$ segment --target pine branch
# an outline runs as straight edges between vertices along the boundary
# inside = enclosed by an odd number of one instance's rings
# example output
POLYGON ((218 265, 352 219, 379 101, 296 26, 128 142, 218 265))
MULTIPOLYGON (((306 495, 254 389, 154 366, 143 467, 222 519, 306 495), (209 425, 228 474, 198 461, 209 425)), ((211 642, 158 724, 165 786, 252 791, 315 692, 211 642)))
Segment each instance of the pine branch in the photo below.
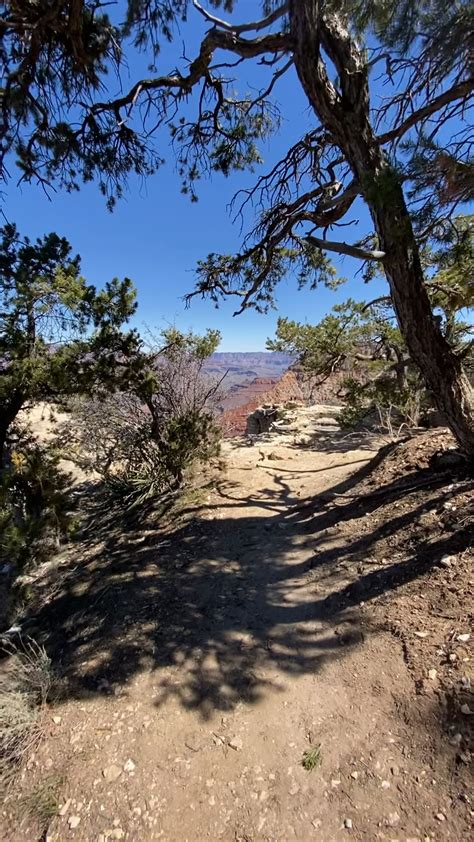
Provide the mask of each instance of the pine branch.
POLYGON ((330 251, 338 254, 347 255, 364 260, 374 260, 381 261, 386 257, 385 252, 377 250, 370 250, 354 245, 342 242, 331 241, 316 237, 312 235, 307 235, 304 239, 311 245, 316 247, 324 251, 330 251))
POLYGON ((466 97, 470 97, 474 89, 474 78, 471 78, 452 87, 429 102, 424 106, 415 111, 397 127, 377 137, 378 143, 385 144, 400 138, 411 128, 423 122, 434 113, 450 103, 456 100, 462 99, 466 97))
POLYGON ((202 7, 198 0, 193 0, 193 4, 197 11, 207 20, 216 26, 227 31, 238 34, 250 31, 259 31, 266 28, 283 16, 288 12, 288 3, 285 3, 280 7, 276 9, 266 17, 258 21, 241 24, 234 24, 218 18, 202 7))

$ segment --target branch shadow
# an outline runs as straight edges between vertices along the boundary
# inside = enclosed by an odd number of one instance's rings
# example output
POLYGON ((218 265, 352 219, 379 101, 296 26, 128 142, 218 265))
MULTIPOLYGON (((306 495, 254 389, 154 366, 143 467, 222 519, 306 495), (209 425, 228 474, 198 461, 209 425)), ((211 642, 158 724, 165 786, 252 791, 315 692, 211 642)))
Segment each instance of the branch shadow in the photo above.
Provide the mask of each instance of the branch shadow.
MULTIPOLYGON (((327 545, 326 530, 341 521, 360 516, 361 506, 371 512, 380 504, 381 494, 352 499, 337 506, 330 502, 335 494, 350 491, 371 468, 366 465, 355 474, 304 505, 292 505, 291 491, 281 477, 265 491, 266 501, 254 500, 263 514, 242 514, 242 501, 235 497, 241 513, 238 518, 231 517, 235 499, 228 493, 229 501, 218 510, 196 508, 194 515, 171 532, 158 528, 145 530, 117 518, 116 512, 97 522, 83 561, 65 575, 61 588, 29 619, 60 672, 68 679, 71 697, 86 697, 114 684, 127 693, 127 685, 143 670, 151 674, 150 693, 157 708, 171 699, 209 719, 215 711, 230 711, 241 701, 255 705, 267 693, 282 690, 286 676, 315 673, 330 659, 341 657, 364 638, 357 614, 350 607, 427 572, 452 546, 463 547, 468 540, 467 530, 415 552, 409 560, 362 576, 355 585, 343 586, 335 571, 341 559, 356 560, 359 552, 367 552, 381 538, 407 528, 419 512, 418 508, 394 517, 361 538, 343 536, 338 544, 327 545), (328 591, 319 597, 307 586, 315 566, 327 576, 328 591), (302 554, 302 541, 309 533, 311 544, 302 554), (341 622, 345 631, 342 637, 337 628, 341 622)), ((384 502, 400 496, 400 483, 389 483, 382 489, 384 502)), ((432 477, 432 488, 439 489, 449 481, 445 473, 432 477)), ((431 498, 429 506, 438 505, 441 494, 431 498)))

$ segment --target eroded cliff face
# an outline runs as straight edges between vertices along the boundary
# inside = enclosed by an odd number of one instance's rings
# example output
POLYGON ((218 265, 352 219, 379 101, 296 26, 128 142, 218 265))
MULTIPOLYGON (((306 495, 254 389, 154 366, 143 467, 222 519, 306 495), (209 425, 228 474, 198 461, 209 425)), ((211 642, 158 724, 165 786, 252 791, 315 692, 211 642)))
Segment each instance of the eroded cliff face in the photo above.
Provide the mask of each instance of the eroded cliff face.
POLYGON ((279 380, 267 380, 263 378, 258 378, 246 387, 241 387, 238 395, 234 392, 235 405, 225 408, 222 418, 222 424, 225 436, 231 436, 245 434, 247 418, 255 409, 263 404, 284 404, 293 400, 304 405, 308 402, 296 372, 288 369, 279 380))
POLYGON ((224 410, 221 419, 222 426, 226 437, 245 434, 248 416, 261 406, 265 404, 273 404, 282 405, 286 403, 295 401, 303 405, 320 404, 338 404, 342 401, 339 392, 343 379, 347 376, 347 372, 338 372, 332 375, 323 384, 318 384, 317 380, 303 373, 299 366, 295 365, 283 374, 281 378, 277 380, 262 378, 257 378, 249 384, 244 384, 231 390, 224 400, 223 405, 224 410))

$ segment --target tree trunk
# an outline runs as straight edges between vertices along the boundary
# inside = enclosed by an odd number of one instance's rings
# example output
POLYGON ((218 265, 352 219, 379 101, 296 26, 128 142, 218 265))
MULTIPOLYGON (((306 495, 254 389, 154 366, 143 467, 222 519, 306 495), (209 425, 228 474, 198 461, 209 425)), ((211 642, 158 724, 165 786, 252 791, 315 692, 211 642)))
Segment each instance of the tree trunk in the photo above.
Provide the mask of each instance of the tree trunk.
POLYGON ((443 413, 453 433, 464 450, 474 456, 474 394, 460 360, 443 335, 434 319, 426 288, 417 245, 401 187, 398 183, 391 193, 391 201, 386 203, 366 198, 379 238, 380 246, 387 256, 384 261, 385 273, 390 286, 392 300, 400 328, 411 357, 419 368, 427 387, 434 397, 438 409, 443 413))
POLYGON ((6 462, 7 450, 8 431, 15 420, 24 403, 23 396, 14 394, 9 403, 0 407, 0 472, 4 467, 6 462))
POLYGON ((385 254, 383 264, 399 326, 412 359, 419 368, 426 384, 460 445, 470 456, 474 455, 474 394, 458 357, 446 340, 433 317, 411 219, 399 179, 387 160, 370 124, 369 93, 367 77, 366 60, 337 14, 321 16, 319 0, 290 0, 290 21, 295 64, 300 81, 317 116, 346 157, 370 211, 379 240, 379 247, 385 254), (320 43, 333 62, 339 75, 340 93, 331 82, 320 54, 320 43))

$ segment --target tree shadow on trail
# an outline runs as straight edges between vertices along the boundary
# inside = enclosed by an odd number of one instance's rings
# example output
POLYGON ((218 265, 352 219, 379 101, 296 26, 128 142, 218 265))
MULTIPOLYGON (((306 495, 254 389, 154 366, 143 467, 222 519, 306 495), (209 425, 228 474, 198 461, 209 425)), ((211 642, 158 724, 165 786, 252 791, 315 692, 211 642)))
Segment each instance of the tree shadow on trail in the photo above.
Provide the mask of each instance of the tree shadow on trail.
MULTIPOLYGON (((278 487, 267 489, 267 506, 260 515, 232 517, 232 501, 214 516, 212 510, 196 510, 196 516, 173 531, 128 529, 112 519, 97 527, 84 560, 66 574, 60 590, 31 618, 35 631, 45 642, 49 654, 70 685, 70 695, 81 697, 99 692, 107 681, 127 693, 127 685, 142 671, 150 672, 150 693, 157 707, 173 697, 187 709, 196 709, 205 719, 217 710, 230 710, 240 701, 256 704, 268 691, 276 692, 285 684, 285 676, 316 673, 327 660, 342 655, 363 639, 356 613, 345 610, 427 571, 453 545, 464 547, 468 535, 458 533, 435 549, 421 564, 415 555, 407 563, 390 565, 360 578, 358 587, 347 587, 334 573, 339 560, 369 549, 383 535, 408 527, 417 512, 395 517, 361 539, 346 537, 339 545, 325 546, 324 531, 339 521, 361 516, 358 498, 338 507, 327 503, 328 492, 306 505, 276 512, 271 502, 285 503, 286 487, 278 487), (311 587, 311 577, 315 567, 331 578, 327 591, 320 597, 311 587), (311 545, 304 547, 306 535, 311 534, 311 545)), ((353 476, 331 489, 350 489, 358 481, 353 476)), ((433 480, 440 487, 447 482, 445 474, 433 480)), ((390 483, 386 488, 387 495, 396 494, 390 483)), ((439 498, 434 497, 429 505, 436 506, 439 498)))

